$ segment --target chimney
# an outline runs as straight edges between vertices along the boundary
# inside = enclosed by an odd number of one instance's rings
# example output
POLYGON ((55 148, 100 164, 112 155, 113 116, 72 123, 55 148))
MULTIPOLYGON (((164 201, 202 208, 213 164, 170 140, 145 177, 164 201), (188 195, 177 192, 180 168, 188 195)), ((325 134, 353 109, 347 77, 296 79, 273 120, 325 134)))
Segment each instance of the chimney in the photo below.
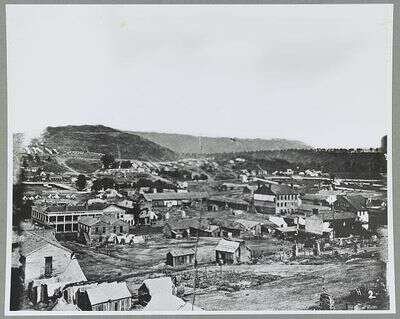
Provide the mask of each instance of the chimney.
POLYGON ((319 211, 318 208, 313 208, 313 215, 318 215, 319 211))

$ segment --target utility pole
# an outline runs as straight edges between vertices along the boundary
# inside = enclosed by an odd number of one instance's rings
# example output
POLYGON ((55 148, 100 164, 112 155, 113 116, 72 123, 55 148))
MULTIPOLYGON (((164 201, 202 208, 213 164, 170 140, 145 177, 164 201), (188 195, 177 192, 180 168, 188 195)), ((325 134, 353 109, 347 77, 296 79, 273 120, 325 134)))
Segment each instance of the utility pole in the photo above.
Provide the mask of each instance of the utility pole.
MULTIPOLYGON (((199 238, 199 230, 201 226, 201 215, 203 207, 203 198, 201 198, 199 221, 197 230, 197 234, 195 250, 194 271, 195 269, 193 288, 192 308, 192 312, 194 310, 194 306, 196 293, 196 289, 198 278, 198 267, 197 254, 199 238)), ((202 145, 201 136, 199 136, 200 149, 201 155, 203 151, 202 145)))
POLYGON ((198 222, 197 234, 196 239, 195 253, 194 266, 195 273, 194 276, 193 290, 192 307, 192 312, 194 309, 195 297, 197 284, 198 280, 198 266, 197 255, 199 239, 199 231, 201 227, 201 215, 203 207, 203 199, 201 199, 200 214, 198 222))

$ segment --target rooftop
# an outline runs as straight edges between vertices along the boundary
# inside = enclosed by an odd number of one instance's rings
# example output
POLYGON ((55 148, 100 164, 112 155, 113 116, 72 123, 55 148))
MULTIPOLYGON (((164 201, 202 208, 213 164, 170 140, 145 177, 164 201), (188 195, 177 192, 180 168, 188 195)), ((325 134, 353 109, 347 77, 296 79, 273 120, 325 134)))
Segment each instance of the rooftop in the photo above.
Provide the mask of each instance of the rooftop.
POLYGON ((191 255, 195 254, 195 251, 193 249, 189 248, 177 248, 170 251, 168 252, 173 256, 182 256, 191 255))
POLYGON ((167 295, 172 294, 173 288, 175 287, 172 281, 171 277, 159 277, 161 278, 156 278, 148 279, 144 280, 142 286, 144 285, 147 289, 149 293, 149 295, 153 297, 152 298, 156 295, 164 296, 167 295))
POLYGON ((221 251, 225 252, 234 253, 239 247, 240 243, 236 241, 230 241, 225 239, 221 239, 218 244, 215 248, 216 251, 221 251))
POLYGON ((352 219, 356 219, 357 217, 357 215, 351 212, 333 211, 325 211, 323 212, 318 212, 318 215, 316 215, 321 217, 324 221, 339 220, 352 219))
POLYGON ((21 255, 25 256, 25 257, 38 250, 48 245, 52 245, 64 250, 68 252, 72 252, 70 250, 60 244, 56 239, 49 236, 43 234, 43 232, 37 231, 25 231, 21 237, 20 250, 21 255))
POLYGON ((87 294, 91 305, 101 304, 109 301, 110 300, 117 300, 121 299, 130 298, 131 294, 127 286, 126 282, 114 282, 110 283, 103 283, 96 286, 92 288, 87 289, 87 294))
POLYGON ((106 207, 110 206, 110 204, 102 203, 94 203, 90 205, 68 205, 64 203, 65 204, 55 205, 41 205, 33 206, 33 208, 37 211, 44 213, 61 213, 70 212, 91 211, 101 211, 105 209, 106 207))
POLYGON ((206 198, 208 197, 208 193, 204 192, 174 192, 169 192, 165 193, 155 193, 143 194, 143 196, 147 201, 160 200, 176 200, 195 199, 201 199, 206 198))
POLYGON ((211 201, 221 202, 226 203, 230 203, 235 204, 244 205, 248 206, 249 204, 248 202, 240 198, 224 196, 212 196, 208 199, 211 201))
POLYGON ((366 210, 366 200, 363 196, 359 195, 347 195, 341 197, 346 200, 355 210, 359 211, 366 210))
POLYGON ((298 194, 298 192, 290 187, 290 186, 283 184, 278 185, 276 184, 270 184, 266 185, 262 185, 253 193, 257 194, 272 195, 294 195, 298 194))

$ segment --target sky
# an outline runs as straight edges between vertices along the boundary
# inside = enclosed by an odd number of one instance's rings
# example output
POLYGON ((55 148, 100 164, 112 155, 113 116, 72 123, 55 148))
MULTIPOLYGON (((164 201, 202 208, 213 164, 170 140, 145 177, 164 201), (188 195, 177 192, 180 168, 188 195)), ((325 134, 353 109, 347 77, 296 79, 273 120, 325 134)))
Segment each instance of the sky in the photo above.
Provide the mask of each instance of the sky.
POLYGON ((316 147, 377 147, 383 135, 390 133, 391 109, 391 69, 392 5, 209 5, 164 6, 152 5, 7 5, 7 65, 9 121, 12 132, 24 132, 33 136, 39 134, 48 126, 91 124, 101 124, 123 130, 181 133, 208 136, 221 136, 255 138, 285 138, 299 140, 316 147))

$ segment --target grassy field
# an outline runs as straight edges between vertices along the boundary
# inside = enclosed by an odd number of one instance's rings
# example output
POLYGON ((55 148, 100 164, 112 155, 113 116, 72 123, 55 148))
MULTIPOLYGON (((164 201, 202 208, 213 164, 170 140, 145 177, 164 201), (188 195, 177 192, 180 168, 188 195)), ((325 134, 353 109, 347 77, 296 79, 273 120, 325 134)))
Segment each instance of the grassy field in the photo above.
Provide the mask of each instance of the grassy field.
POLYGON ((82 159, 70 158, 65 161, 66 165, 79 173, 88 174, 92 173, 101 168, 102 168, 102 163, 98 160, 92 160, 82 159))

